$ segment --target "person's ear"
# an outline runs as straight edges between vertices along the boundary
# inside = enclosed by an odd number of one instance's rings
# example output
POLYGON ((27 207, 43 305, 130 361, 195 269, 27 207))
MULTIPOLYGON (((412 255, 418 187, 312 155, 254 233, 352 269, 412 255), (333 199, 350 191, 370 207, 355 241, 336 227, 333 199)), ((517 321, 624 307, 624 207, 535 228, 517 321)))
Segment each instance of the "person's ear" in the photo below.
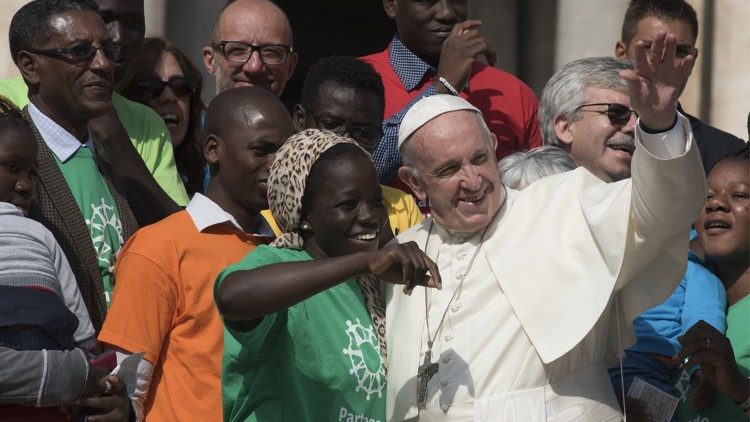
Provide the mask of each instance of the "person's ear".
POLYGON ((567 151, 570 151, 574 136, 573 131, 573 122, 567 118, 561 115, 555 117, 554 127, 555 135, 560 143, 560 147, 567 151))
POLYGON ((398 4, 398 0, 383 0, 383 3, 384 9, 387 15, 390 19, 395 19, 396 15, 396 12, 398 4))
POLYGON ((617 42, 615 46, 615 55, 618 59, 625 60, 627 59, 627 46, 621 41, 617 41, 617 42))
POLYGON ((292 115, 292 118, 294 126, 295 131, 298 132, 306 128, 307 115, 305 110, 301 103, 295 105, 292 115))
POLYGON ((204 157, 206 161, 209 165, 215 165, 219 162, 222 148, 222 144, 220 139, 214 134, 207 135, 204 145, 204 157))
POLYGON ((413 172, 411 167, 405 165, 400 167, 398 171, 398 175, 401 180, 408 185, 420 201, 427 201, 427 194, 422 188, 419 182, 418 176, 413 172))
POLYGON ((210 46, 204 46, 202 51, 203 55, 203 62, 207 70, 212 74, 216 75, 215 57, 214 53, 215 53, 214 49, 210 46))
POLYGON ((18 53, 17 66, 24 80, 30 85, 35 85, 39 83, 40 79, 38 63, 35 57, 34 57, 24 50, 18 53))

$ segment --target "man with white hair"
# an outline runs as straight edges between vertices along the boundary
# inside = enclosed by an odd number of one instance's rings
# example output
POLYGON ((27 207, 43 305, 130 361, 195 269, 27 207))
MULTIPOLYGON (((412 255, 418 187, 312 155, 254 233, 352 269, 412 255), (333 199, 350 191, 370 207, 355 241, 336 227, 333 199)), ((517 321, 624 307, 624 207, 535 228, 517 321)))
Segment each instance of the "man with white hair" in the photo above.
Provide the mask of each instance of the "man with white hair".
POLYGON ((495 138, 484 125, 480 111, 462 99, 440 94, 417 102, 406 115, 399 132, 399 149, 405 160, 398 173, 421 199, 430 197, 433 216, 395 238, 399 242, 416 241, 439 266, 444 289, 431 291, 416 287, 409 298, 400 290, 386 287, 388 339, 388 369, 387 416, 389 420, 573 420, 620 420, 622 416, 606 372, 605 358, 633 337, 629 325, 635 315, 667 298, 679 281, 686 265, 687 228, 705 199, 705 179, 687 119, 676 112, 674 104, 681 85, 691 71, 693 57, 674 62, 675 38, 662 34, 653 42, 651 57, 667 57, 662 61, 649 59, 641 43, 635 69, 620 72, 630 87, 630 105, 639 113, 631 179, 607 184, 583 167, 540 180, 521 191, 506 189, 501 183, 494 158, 495 138))

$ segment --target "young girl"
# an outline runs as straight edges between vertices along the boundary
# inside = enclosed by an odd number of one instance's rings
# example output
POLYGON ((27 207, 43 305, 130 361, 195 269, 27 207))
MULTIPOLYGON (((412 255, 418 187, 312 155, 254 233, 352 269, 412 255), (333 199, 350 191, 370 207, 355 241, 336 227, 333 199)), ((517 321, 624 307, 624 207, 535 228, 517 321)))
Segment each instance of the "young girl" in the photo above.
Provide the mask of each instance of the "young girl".
POLYGON ((405 284, 407 293, 417 284, 438 287, 440 283, 437 267, 413 242, 378 250, 379 231, 387 217, 376 173, 369 156, 349 138, 318 130, 305 130, 291 137, 279 150, 271 167, 268 183, 269 204, 275 218, 285 233, 270 246, 259 246, 238 264, 230 267, 219 276, 215 290, 216 302, 225 324, 225 347, 222 379, 225 421, 322 420, 385 420, 385 378, 384 309, 375 275, 390 282, 405 284))

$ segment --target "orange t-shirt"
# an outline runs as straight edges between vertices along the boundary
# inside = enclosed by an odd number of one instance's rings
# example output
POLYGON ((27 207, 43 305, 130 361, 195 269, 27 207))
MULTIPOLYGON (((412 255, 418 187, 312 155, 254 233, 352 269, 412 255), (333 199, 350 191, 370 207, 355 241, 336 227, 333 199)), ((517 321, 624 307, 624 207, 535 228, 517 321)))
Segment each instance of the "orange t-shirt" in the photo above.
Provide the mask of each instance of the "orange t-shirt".
POLYGON ((229 265, 238 262, 257 245, 265 242, 264 238, 248 235, 228 222, 208 227, 200 233, 187 211, 181 211, 136 232, 125 245, 115 269, 116 284, 112 303, 98 340, 133 353, 145 352, 144 358, 155 366, 145 406, 146 421, 222 421, 221 384, 220 379, 223 350, 223 326, 213 300, 213 288, 217 275, 229 265))

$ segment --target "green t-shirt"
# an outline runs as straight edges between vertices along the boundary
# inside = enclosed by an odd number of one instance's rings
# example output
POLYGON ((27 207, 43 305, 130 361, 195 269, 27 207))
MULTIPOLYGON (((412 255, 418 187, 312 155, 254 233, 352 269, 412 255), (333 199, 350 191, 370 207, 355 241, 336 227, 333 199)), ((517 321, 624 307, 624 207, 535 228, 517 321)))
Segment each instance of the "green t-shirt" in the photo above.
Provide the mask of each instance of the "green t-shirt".
MULTIPOLYGON (((245 330, 225 321, 225 344, 222 374, 222 392, 225 421, 385 421, 386 378, 376 332, 372 324, 360 289, 356 281, 352 278, 280 312, 266 316, 258 326, 251 330, 245 330)), ((303 251, 262 245, 253 250, 239 263, 229 267, 218 276, 216 289, 230 272, 251 269, 274 263, 310 260, 310 255, 303 251)))
POLYGON ((83 146, 64 162, 60 162, 56 155, 52 154, 61 171, 82 214, 89 230, 97 258, 97 263, 101 273, 107 306, 109 306, 114 284, 113 275, 115 256, 122 246, 124 242, 122 225, 117 206, 107 185, 97 167, 93 152, 90 148, 83 146))
MULTIPOLYGON (((113 93, 112 104, 132 143, 151 174, 162 189, 180 206, 186 206, 189 201, 186 191, 177 170, 169 133, 162 118, 151 109, 146 106, 128 99, 117 93, 113 93)), ((21 77, 0 80, 0 95, 5 96, 20 108, 28 105, 28 88, 24 81, 21 77)))
MULTIPOLYGON (((680 393, 680 401, 676 412, 678 421, 691 422, 748 422, 749 418, 743 414, 742 410, 728 397, 717 392, 712 406, 705 411, 697 412, 690 404, 692 393, 688 376, 683 374, 675 386, 680 393)), ((750 372, 750 294, 730 307, 727 314, 727 329, 726 336, 730 339, 738 367, 741 372, 746 378, 750 372)))

